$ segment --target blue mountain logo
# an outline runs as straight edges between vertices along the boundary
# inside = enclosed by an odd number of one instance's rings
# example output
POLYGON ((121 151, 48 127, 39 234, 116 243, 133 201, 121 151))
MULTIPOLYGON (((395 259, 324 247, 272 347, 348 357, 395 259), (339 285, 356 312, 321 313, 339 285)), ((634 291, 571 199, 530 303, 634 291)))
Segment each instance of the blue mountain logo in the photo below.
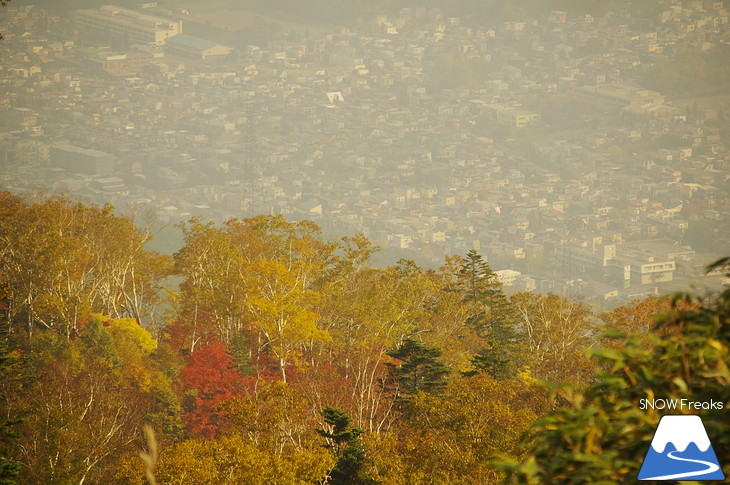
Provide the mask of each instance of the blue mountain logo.
POLYGON ((667 415, 662 417, 656 431, 637 478, 639 480, 645 480, 664 481, 668 480, 687 481, 724 480, 725 476, 718 461, 702 421, 700 417, 695 415, 667 415))

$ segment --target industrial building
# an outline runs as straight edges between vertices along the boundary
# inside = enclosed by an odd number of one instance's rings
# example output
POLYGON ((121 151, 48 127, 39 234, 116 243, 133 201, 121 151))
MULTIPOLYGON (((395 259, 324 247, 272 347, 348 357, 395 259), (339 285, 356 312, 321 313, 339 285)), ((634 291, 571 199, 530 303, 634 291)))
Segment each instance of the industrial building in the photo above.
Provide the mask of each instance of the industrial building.
POLYGON ((169 38, 165 49, 166 54, 180 57, 198 59, 209 59, 207 58, 226 56, 232 52, 232 48, 212 41, 185 34, 180 34, 169 38))
POLYGON ((94 176, 107 175, 114 173, 116 165, 116 161, 113 155, 93 149, 88 149, 70 145, 55 145, 51 147, 50 156, 51 166, 64 169, 71 173, 81 173, 94 176))
POLYGON ((96 9, 85 9, 76 11, 76 25, 81 30, 91 30, 126 39, 133 44, 140 44, 160 46, 166 43, 167 39, 182 33, 182 20, 172 20, 142 13, 112 5, 106 5, 96 9))

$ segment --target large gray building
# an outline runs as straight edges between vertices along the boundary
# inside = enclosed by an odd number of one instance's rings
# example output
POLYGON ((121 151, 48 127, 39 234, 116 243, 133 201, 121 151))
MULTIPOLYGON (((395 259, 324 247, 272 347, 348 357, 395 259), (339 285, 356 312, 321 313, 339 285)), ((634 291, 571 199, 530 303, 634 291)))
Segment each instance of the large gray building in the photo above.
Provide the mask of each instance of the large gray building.
POLYGON ((54 167, 62 168, 72 173, 81 173, 94 176, 114 174, 116 161, 113 155, 97 150, 83 148, 71 145, 56 145, 51 147, 50 156, 51 166, 54 167))

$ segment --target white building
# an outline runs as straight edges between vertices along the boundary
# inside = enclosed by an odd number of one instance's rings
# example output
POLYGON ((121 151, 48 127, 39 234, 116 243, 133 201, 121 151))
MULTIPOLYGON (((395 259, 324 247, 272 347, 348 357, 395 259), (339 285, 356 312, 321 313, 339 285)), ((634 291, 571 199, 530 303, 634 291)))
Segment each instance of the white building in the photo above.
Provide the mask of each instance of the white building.
POLYGON ((500 270, 494 271, 498 281, 505 287, 510 287, 514 285, 518 278, 521 274, 521 272, 513 270, 505 269, 507 270, 500 270))

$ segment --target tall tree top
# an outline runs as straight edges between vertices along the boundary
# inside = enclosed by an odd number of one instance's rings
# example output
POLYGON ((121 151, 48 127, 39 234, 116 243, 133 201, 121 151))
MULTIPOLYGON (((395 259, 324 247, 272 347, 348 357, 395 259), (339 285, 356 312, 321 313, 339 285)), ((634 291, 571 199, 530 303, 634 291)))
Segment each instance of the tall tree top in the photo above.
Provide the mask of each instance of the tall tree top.
POLYGON ((464 262, 459 269, 456 275, 463 292, 464 292, 466 301, 478 301, 486 299, 492 299, 495 294, 502 292, 501 284, 496 275, 489 265, 477 251, 473 249, 466 254, 464 262))

